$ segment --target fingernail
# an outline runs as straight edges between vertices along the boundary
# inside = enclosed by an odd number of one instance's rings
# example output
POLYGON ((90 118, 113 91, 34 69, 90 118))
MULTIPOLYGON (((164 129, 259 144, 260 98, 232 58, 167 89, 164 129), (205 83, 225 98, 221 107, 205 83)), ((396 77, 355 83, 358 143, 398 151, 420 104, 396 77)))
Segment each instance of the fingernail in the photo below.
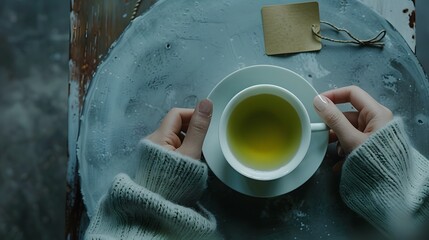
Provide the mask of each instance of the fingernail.
POLYGON ((212 114, 212 110, 213 106, 211 101, 207 99, 205 99, 201 101, 198 106, 198 111, 203 114, 207 116, 210 116, 212 114))
POLYGON ((327 105, 328 105, 328 101, 326 97, 322 95, 317 95, 319 96, 316 96, 313 103, 316 109, 320 112, 326 109, 327 105))

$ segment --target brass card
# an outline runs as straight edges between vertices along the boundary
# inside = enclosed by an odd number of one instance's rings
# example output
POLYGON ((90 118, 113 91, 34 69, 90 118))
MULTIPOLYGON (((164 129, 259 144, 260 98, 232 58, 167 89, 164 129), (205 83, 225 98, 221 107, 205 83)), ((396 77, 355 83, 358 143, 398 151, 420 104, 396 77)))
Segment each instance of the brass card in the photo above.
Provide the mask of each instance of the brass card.
POLYGON ((313 51, 320 50, 322 46, 320 40, 312 33, 312 25, 314 24, 318 27, 320 27, 319 7, 317 2, 309 2, 305 3, 265 6, 262 9, 262 18, 265 46, 265 51, 267 55, 271 55, 302 52, 313 51))

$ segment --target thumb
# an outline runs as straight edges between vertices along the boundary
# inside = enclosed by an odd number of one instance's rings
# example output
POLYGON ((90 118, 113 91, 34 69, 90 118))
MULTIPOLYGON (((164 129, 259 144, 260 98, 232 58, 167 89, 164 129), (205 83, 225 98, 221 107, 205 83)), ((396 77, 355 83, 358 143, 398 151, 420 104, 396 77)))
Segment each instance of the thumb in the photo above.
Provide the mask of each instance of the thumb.
POLYGON ((212 112, 213 108, 213 105, 211 101, 206 98, 199 103, 192 116, 186 133, 186 136, 178 150, 179 152, 192 158, 199 159, 201 158, 201 151, 204 139, 208 130, 211 119, 212 112))
POLYGON ((341 111, 337 107, 330 99, 322 95, 319 95, 314 98, 313 102, 315 109, 318 114, 324 121, 332 130, 336 135, 344 151, 348 153, 361 143, 362 133, 355 128, 341 111))

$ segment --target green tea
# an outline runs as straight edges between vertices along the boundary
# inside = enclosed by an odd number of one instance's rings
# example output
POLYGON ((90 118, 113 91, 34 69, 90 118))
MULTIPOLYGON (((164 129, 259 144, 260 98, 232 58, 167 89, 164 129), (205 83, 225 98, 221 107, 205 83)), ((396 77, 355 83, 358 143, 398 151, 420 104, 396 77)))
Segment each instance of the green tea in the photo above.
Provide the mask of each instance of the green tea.
POLYGON ((251 168, 261 170, 273 170, 287 163, 295 154, 299 147, 301 140, 301 122, 298 114, 291 104, 278 96, 267 94, 260 94, 248 98, 239 103, 232 112, 227 125, 227 138, 231 149, 236 158, 240 160, 243 164, 251 168))

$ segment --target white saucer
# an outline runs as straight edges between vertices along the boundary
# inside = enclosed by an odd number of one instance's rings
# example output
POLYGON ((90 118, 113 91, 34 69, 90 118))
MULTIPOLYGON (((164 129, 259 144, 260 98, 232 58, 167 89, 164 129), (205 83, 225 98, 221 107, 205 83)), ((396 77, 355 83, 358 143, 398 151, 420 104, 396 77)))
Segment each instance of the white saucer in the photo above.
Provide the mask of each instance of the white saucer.
POLYGON ((228 163, 224 157, 220 147, 218 131, 220 118, 224 108, 232 97, 241 90, 250 86, 261 84, 273 84, 284 88, 290 91, 300 99, 306 108, 312 123, 323 122, 314 110, 313 105, 313 99, 317 94, 314 88, 303 78, 290 70, 275 66, 265 65, 257 65, 244 68, 232 73, 214 87, 208 97, 213 103, 213 113, 211 123, 203 147, 203 153, 209 167, 220 180, 228 186, 237 191, 247 195, 258 197, 273 197, 287 193, 297 188, 306 182, 316 171, 320 165, 326 152, 328 144, 328 131, 312 132, 312 137, 308 153, 297 168, 286 176, 275 180, 267 181, 258 181, 243 176, 236 172, 228 163))

